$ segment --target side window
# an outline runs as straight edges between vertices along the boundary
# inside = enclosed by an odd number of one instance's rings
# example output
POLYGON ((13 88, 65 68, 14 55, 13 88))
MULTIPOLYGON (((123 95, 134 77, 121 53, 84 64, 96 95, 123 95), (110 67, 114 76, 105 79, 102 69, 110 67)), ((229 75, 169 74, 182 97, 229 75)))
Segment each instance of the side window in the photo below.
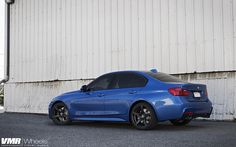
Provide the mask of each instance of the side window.
POLYGON ((113 76, 111 75, 106 75, 102 76, 96 79, 88 85, 88 89, 92 91, 103 90, 109 89, 109 86, 111 82, 113 76))
POLYGON ((146 85, 147 81, 147 79, 141 75, 133 73, 120 73, 116 75, 116 83, 114 84, 113 85, 114 88, 129 88, 140 87, 144 87, 146 85))

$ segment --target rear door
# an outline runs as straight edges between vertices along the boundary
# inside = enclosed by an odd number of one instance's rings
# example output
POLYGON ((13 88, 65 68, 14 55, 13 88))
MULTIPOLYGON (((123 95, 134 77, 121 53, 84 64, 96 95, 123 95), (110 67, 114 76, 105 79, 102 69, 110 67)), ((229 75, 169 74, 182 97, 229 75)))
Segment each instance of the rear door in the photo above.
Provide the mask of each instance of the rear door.
POLYGON ((141 75, 131 72, 124 72, 120 73, 117 73, 114 78, 112 84, 110 88, 112 90, 106 91, 104 98, 104 100, 105 110, 107 115, 123 115, 128 113, 129 109, 130 102, 134 100, 136 95, 142 91, 148 81, 146 78, 141 75))

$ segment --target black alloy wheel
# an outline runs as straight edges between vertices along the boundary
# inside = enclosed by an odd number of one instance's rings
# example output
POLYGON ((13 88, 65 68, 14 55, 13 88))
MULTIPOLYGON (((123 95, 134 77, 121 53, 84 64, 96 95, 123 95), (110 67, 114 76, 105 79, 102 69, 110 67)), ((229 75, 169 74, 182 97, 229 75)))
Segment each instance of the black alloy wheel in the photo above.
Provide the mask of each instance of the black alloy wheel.
POLYGON ((130 116, 131 118, 131 122, 135 128, 143 130, 146 130, 154 128, 157 124, 157 118, 153 109, 149 104, 144 102, 139 102, 141 103, 138 103, 132 108, 130 116))
POLYGON ((68 110, 65 104, 63 103, 57 103, 53 106, 52 111, 52 119, 55 124, 60 125, 66 125, 70 123, 69 114, 68 110))

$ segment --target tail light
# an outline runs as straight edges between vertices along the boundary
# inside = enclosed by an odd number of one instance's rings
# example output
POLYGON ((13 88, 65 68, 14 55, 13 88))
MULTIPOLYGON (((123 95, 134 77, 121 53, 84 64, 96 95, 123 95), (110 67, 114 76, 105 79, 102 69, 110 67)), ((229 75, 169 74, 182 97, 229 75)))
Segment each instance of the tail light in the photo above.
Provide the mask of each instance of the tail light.
POLYGON ((208 93, 206 88, 205 93, 206 97, 208 97, 208 93))
POLYGON ((187 90, 183 89, 179 87, 175 87, 177 88, 172 88, 168 89, 169 93, 173 95, 174 96, 187 96, 191 93, 187 90))

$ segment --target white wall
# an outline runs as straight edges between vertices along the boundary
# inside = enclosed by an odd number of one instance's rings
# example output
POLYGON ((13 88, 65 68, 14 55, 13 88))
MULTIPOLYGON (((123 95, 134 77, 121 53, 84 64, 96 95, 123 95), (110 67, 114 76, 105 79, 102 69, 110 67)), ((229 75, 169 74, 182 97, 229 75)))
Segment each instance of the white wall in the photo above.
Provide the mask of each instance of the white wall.
MULTIPOLYGON (((235 46, 236 40, 236 0, 16 0, 11 7, 11 53, 10 80, 5 86, 5 106, 7 111, 43 113, 47 112, 48 103, 52 97, 63 92, 79 88, 82 84, 80 79, 90 79, 109 71, 129 69, 138 69, 143 70, 155 67, 160 71, 170 73, 184 73, 222 71, 236 71, 236 51, 235 46), (59 80, 59 82, 47 82, 51 80, 59 80)), ((212 74, 200 74, 194 78, 190 78, 191 74, 184 75, 189 81, 193 81, 207 84, 209 91, 209 96, 214 104, 214 111, 211 119, 232 119, 236 118, 236 81, 235 72, 224 72, 212 74)))
POLYGON ((0 80, 4 78, 4 48, 5 34, 4 29, 5 31, 5 2, 4 0, 0 0, 0 80))
POLYGON ((116 70, 133 69, 149 69, 155 67, 160 71, 171 73, 184 73, 214 71, 236 70, 235 32, 236 26, 236 0, 125 0, 17 0, 11 7, 11 69, 10 82, 17 82, 45 81, 57 79, 61 80, 74 79, 85 79, 95 77, 105 72, 116 70))
POLYGON ((4 97, 5 95, 4 102, 4 106, 6 111, 9 112, 16 112, 37 113, 47 113, 48 111, 48 105, 52 98, 60 94, 73 90, 79 90, 81 86, 85 84, 90 81, 84 81, 81 80, 77 81, 61 81, 57 82, 33 83, 12 84, 12 83, 5 84, 4 97))

